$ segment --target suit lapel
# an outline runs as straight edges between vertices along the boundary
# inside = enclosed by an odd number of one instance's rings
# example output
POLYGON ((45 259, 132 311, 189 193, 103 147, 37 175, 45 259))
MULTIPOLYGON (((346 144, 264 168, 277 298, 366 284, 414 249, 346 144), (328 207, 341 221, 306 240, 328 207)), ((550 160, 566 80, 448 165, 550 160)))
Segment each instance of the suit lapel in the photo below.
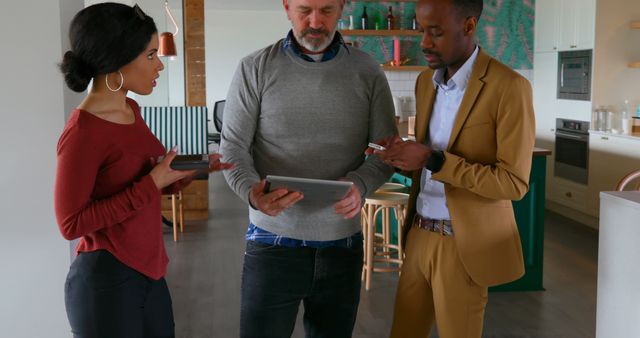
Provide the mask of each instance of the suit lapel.
POLYGON ((454 122, 447 149, 451 149, 457 138, 481 91, 484 85, 484 81, 481 80, 485 75, 491 58, 481 49, 480 49, 471 73, 467 87, 454 122))
POLYGON ((432 82, 432 72, 429 72, 426 80, 423 86, 419 87, 417 95, 423 96, 422 103, 417 109, 421 111, 416 113, 416 122, 415 128, 416 138, 416 142, 420 143, 424 143, 427 135, 427 129, 431 114, 435 98, 435 89, 432 82))

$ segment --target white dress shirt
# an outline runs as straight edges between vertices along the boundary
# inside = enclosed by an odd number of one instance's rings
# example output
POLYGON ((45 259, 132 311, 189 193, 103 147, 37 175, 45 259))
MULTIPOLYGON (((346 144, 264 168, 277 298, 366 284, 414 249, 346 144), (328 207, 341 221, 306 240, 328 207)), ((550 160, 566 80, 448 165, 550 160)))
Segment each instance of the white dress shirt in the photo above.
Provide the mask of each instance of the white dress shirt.
MULTIPOLYGON (((450 138, 454 122, 466 89, 479 49, 477 45, 474 52, 458 71, 444 84, 445 67, 435 70, 432 80, 436 89, 436 96, 430 120, 428 138, 428 144, 435 150, 447 150, 448 143, 450 138)), ((421 190, 417 198, 417 212, 424 217, 449 220, 450 216, 444 191, 444 184, 431 179, 432 172, 424 167, 421 176, 421 190)))

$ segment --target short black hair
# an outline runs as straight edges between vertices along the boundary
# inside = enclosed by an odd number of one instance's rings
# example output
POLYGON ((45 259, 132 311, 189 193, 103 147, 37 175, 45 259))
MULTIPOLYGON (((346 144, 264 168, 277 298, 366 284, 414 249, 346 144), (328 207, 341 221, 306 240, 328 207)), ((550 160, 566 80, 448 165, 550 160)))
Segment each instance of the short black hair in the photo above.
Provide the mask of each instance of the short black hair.
POLYGON ((71 49, 65 53, 62 61, 59 66, 64 75, 68 88, 80 93, 86 89, 91 79, 97 75, 111 73, 132 61, 142 53, 149 43, 153 34, 158 32, 156 26, 152 18, 148 16, 136 5, 132 7, 118 3, 100 3, 85 8, 76 14, 71 23, 69 33, 71 49))
POLYGON ((460 15, 466 18, 471 16, 475 17, 479 22, 483 7, 483 0, 452 0, 452 4, 458 11, 460 15))

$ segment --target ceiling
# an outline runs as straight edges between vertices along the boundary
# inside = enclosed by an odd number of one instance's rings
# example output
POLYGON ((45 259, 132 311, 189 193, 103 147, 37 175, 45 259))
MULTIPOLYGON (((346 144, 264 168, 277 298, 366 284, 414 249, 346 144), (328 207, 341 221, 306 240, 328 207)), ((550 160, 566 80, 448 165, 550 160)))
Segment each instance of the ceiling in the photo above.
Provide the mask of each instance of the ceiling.
POLYGON ((226 10, 278 10, 282 9, 282 0, 205 0, 205 9, 226 10))

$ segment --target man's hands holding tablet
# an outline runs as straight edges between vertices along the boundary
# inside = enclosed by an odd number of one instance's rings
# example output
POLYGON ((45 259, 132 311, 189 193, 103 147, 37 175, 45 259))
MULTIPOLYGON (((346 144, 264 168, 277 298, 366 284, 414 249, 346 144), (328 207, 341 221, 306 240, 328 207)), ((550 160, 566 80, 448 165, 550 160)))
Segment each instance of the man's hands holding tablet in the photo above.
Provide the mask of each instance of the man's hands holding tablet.
POLYGON ((360 212, 362 205, 362 201, 360 192, 355 183, 350 189, 346 196, 335 204, 335 209, 336 213, 344 216, 344 219, 349 219, 354 217, 360 212))
POLYGON ((299 192, 291 192, 284 188, 279 188, 265 193, 266 179, 262 179, 259 183, 254 184, 249 194, 249 202, 252 207, 270 216, 277 216, 279 213, 288 208, 297 202, 303 199, 304 196, 299 192))
POLYGON ((305 203, 319 204, 334 203, 335 212, 347 219, 351 218, 357 215, 361 207, 361 199, 359 190, 352 182, 342 181, 323 180, 302 178, 278 176, 267 176, 268 177, 258 183, 254 184, 249 194, 249 201, 252 207, 270 216, 277 216, 279 213, 305 198, 305 190, 308 195, 305 203))

